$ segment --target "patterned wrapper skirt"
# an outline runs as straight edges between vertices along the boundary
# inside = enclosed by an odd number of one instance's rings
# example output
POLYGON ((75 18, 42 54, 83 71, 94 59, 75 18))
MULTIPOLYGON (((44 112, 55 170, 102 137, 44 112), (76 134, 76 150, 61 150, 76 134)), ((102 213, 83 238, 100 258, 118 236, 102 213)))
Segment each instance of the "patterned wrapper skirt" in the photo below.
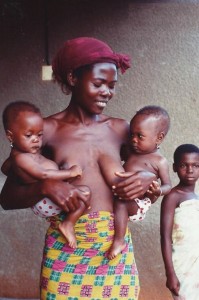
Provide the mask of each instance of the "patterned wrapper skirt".
POLYGON ((122 253, 112 260, 107 259, 107 254, 112 242, 114 234, 114 215, 108 212, 101 211, 81 216, 75 226, 77 242, 77 248, 73 249, 68 246, 66 241, 57 228, 60 221, 64 219, 65 215, 63 213, 56 217, 50 217, 51 224, 47 232, 44 250, 41 275, 41 300, 84 300, 88 299, 95 300, 107 299, 112 300, 117 300, 121 299, 128 300, 137 300, 139 293, 139 282, 130 233, 128 229, 125 238, 127 246, 122 253))

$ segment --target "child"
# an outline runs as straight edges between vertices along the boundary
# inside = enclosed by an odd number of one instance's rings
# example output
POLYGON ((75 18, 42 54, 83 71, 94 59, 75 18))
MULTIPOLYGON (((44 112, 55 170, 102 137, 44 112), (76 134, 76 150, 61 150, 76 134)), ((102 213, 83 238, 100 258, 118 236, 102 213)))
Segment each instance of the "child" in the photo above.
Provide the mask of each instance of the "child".
MULTIPOLYGON (((7 174, 10 167, 14 170, 15 174, 20 177, 23 182, 30 183, 40 180, 47 179, 66 180, 75 178, 82 175, 82 171, 80 167, 75 164, 66 170, 64 169, 64 165, 60 166, 60 170, 55 162, 46 158, 39 153, 42 145, 43 125, 43 120, 40 111, 37 107, 30 103, 22 101, 18 101, 9 104, 5 109, 3 113, 3 124, 8 140, 10 141, 11 151, 9 159, 2 165, 2 173, 7 174)), ((62 210, 49 199, 46 198, 36 204, 32 209, 36 215, 43 217, 48 217, 56 215, 60 213, 62 210)), ((71 247, 76 247, 76 242, 72 224, 69 218, 74 218, 68 214, 66 218, 63 222, 59 224, 59 228, 71 247)), ((83 213, 85 207, 82 201, 79 209, 70 215, 78 213, 78 215, 83 213)))
POLYGON ((199 196, 195 192, 195 186, 199 176, 199 149, 197 146, 190 144, 185 144, 178 146, 174 153, 174 160, 173 169, 177 174, 179 178, 179 184, 173 188, 168 195, 163 198, 161 209, 161 242, 162 254, 165 266, 167 280, 166 285, 171 292, 174 300, 195 300, 199 298, 199 236, 198 232, 199 224, 199 196))
MULTIPOLYGON (((132 199, 132 201, 127 201, 120 199, 115 199, 114 205, 115 221, 115 235, 113 243, 108 254, 108 258, 112 259, 124 249, 126 245, 124 238, 128 221, 128 219, 133 222, 143 220, 147 211, 153 202, 155 202, 159 196, 167 194, 171 188, 171 184, 169 174, 169 167, 166 158, 160 153, 159 146, 164 139, 169 129, 170 121, 169 116, 165 109, 158 106, 146 106, 139 110, 132 119, 130 123, 130 131, 131 135, 130 140, 130 146, 131 150, 129 154, 128 159, 123 166, 125 171, 128 172, 149 171, 154 173, 157 179, 159 178, 161 182, 161 187, 157 181, 155 181, 151 184, 150 188, 144 196, 143 194, 143 199, 132 199)), ((119 166, 114 165, 110 166, 110 158, 103 158, 109 161, 106 165, 109 165, 109 170, 103 170, 106 178, 109 184, 114 184, 114 172, 117 176, 117 171, 123 171, 115 169, 119 166)))

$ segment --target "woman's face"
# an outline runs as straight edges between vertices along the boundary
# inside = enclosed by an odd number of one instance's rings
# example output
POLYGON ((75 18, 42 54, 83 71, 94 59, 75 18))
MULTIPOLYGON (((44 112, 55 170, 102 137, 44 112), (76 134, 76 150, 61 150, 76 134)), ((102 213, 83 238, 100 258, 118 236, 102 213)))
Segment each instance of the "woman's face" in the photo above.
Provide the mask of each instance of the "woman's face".
POLYGON ((113 96, 115 93, 115 87, 117 80, 117 70, 115 65, 111 63, 98 63, 93 65, 91 69, 84 72, 80 78, 76 78, 73 91, 73 96, 72 98, 75 103, 85 110, 88 114, 101 114, 103 110, 106 106, 108 102, 113 96))

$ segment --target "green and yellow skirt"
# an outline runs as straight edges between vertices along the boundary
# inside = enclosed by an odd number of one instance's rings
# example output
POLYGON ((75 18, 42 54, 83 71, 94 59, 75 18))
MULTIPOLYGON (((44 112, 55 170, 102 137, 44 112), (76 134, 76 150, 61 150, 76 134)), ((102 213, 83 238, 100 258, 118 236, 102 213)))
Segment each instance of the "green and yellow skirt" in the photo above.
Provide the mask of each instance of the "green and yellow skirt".
POLYGON ((50 218, 51 224, 47 232, 46 237, 42 267, 41 278, 41 300, 84 300, 88 299, 95 300, 99 300, 103 299, 114 300, 124 299, 129 300, 137 300, 139 293, 139 282, 130 233, 128 229, 125 238, 127 247, 117 257, 111 260, 107 259, 107 253, 111 245, 114 235, 114 215, 108 212, 100 211, 81 216, 75 226, 76 237, 77 241, 77 248, 73 249, 68 246, 66 240, 57 228, 60 221, 65 218, 64 212, 58 216, 50 218))

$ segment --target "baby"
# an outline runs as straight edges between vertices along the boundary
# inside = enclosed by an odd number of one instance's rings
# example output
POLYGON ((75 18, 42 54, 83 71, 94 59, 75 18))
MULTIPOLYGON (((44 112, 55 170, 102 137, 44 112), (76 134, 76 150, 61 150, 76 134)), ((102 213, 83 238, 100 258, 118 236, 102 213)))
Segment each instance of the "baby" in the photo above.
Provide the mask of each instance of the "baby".
POLYGON ((160 153, 159 146, 163 141, 169 129, 170 123, 170 119, 166 110, 158 106, 146 106, 139 110, 132 119, 130 123, 130 149, 127 161, 120 168, 115 162, 111 162, 111 157, 105 157, 103 158, 102 170, 106 179, 108 184, 114 188, 114 184, 117 180, 116 175, 120 172, 126 172, 135 173, 139 171, 148 171, 154 173, 158 181, 159 178, 161 184, 159 184, 157 180, 152 183, 149 189, 142 199, 135 198, 131 201, 115 198, 114 203, 115 225, 115 234, 113 243, 108 254, 108 258, 112 259, 118 255, 125 248, 126 244, 124 238, 126 231, 128 220, 134 222, 139 221, 144 219, 147 211, 150 208, 151 204, 155 202, 159 196, 165 195, 171 191, 171 183, 169 173, 169 166, 165 157, 160 153), (109 168, 103 167, 105 165, 109 166, 109 168))
MULTIPOLYGON (((74 165, 65 170, 63 165, 60 170, 56 163, 40 154, 42 144, 43 128, 43 119, 39 109, 34 105, 28 102, 22 101, 17 101, 9 104, 3 111, 3 123, 7 138, 10 142, 11 149, 10 156, 4 163, 1 169, 6 176, 11 168, 17 176, 19 176, 23 183, 31 183, 40 180, 48 179, 65 180, 73 179, 82 175, 82 170, 79 166, 74 165)), ((75 214, 81 215, 85 208, 84 204, 81 200, 80 207, 74 212, 68 213, 65 220, 59 224, 59 228, 71 247, 76 247, 76 242, 73 225, 69 219, 75 214)), ((50 217, 60 213, 61 209, 49 199, 45 198, 37 203, 32 209, 35 214, 41 217, 50 217)), ((84 186, 80 186, 80 189, 87 194, 90 190, 84 186)))

